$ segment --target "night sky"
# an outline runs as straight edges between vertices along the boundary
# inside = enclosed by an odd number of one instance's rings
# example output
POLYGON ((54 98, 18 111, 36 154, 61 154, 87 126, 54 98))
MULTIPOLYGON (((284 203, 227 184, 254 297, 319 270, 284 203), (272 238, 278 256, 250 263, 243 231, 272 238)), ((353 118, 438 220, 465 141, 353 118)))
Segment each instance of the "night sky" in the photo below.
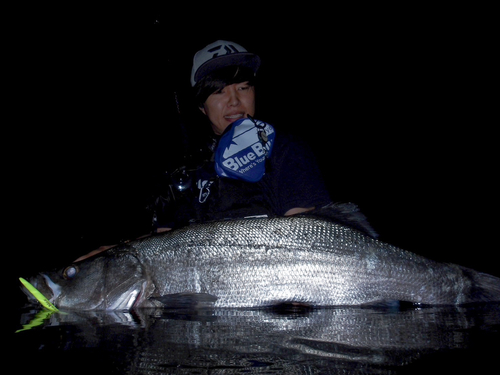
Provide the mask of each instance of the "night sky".
POLYGON ((356 202, 384 241, 439 260, 457 263, 500 276, 496 257, 497 167, 495 122, 486 115, 494 103, 486 94, 494 71, 493 55, 487 26, 465 12, 458 17, 447 12, 406 10, 389 14, 381 9, 337 9, 319 20, 320 8, 305 16, 300 8, 288 14, 242 13, 234 20, 220 17, 215 10, 209 14, 174 13, 160 9, 98 12, 88 9, 66 12, 66 16, 31 16, 14 26, 11 33, 21 38, 13 46, 9 108, 13 115, 5 118, 4 167, 8 194, 4 196, 8 226, 4 232, 15 267, 9 283, 15 285, 17 278, 44 267, 59 266, 96 247, 142 234, 149 229, 149 217, 144 207, 149 197, 154 176, 181 163, 183 135, 176 110, 175 91, 186 130, 194 138, 206 124, 191 103, 189 77, 193 53, 216 39, 232 40, 259 54, 263 62, 259 73, 257 117, 302 137, 313 147, 334 201, 356 202))

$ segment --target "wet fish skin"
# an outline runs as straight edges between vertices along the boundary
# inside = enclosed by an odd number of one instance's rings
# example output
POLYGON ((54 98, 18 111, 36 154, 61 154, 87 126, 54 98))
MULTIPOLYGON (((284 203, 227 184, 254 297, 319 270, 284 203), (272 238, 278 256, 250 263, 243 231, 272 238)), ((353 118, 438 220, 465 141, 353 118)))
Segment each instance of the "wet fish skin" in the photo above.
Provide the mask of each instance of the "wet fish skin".
POLYGON ((134 307, 157 307, 173 299, 168 296, 176 295, 176 301, 185 297, 190 303, 207 302, 219 308, 264 307, 284 302, 294 302, 317 306, 335 306, 358 305, 397 300, 430 305, 452 305, 479 302, 500 301, 500 278, 455 265, 437 262, 377 240, 360 231, 324 218, 305 216, 225 221, 195 225, 121 245, 71 266, 79 269, 74 279, 64 279, 62 270, 52 273, 45 273, 29 280, 59 308, 90 310, 96 309, 117 310, 128 310, 134 307))
POLYGON ((147 255, 146 260, 155 259, 155 250, 160 248, 173 249, 180 245, 181 251, 169 250, 160 253, 170 257, 170 272, 164 272, 149 262, 155 279, 165 288, 159 294, 181 293, 188 290, 205 292, 218 297, 216 305, 227 307, 265 306, 284 301, 292 301, 321 306, 356 305, 389 300, 399 300, 425 304, 459 304, 492 299, 483 291, 477 294, 474 278, 485 279, 500 288, 500 280, 456 265, 439 263, 376 240, 356 230, 324 220, 307 217, 297 217, 207 224, 198 228, 196 237, 188 227, 171 238, 153 238, 137 246, 138 251, 147 255))

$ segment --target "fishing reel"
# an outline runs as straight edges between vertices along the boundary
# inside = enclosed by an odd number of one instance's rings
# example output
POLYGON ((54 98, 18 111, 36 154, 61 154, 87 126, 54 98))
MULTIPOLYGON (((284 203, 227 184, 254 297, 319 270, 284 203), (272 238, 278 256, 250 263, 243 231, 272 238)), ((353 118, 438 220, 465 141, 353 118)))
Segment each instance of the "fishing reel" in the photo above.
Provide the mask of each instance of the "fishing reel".
POLYGON ((167 170, 160 175, 157 181, 155 190, 148 208, 152 213, 152 222, 154 231, 158 228, 164 227, 173 228, 179 224, 188 221, 195 216, 193 206, 193 201, 197 198, 199 194, 196 183, 197 171, 204 166, 207 161, 207 155, 201 151, 197 154, 184 157, 184 162, 182 166, 178 167, 171 172, 167 170))
POLYGON ((192 173, 188 170, 187 166, 182 166, 173 172, 170 177, 171 183, 170 185, 172 190, 180 192, 183 192, 191 188, 193 184, 193 178, 192 173))

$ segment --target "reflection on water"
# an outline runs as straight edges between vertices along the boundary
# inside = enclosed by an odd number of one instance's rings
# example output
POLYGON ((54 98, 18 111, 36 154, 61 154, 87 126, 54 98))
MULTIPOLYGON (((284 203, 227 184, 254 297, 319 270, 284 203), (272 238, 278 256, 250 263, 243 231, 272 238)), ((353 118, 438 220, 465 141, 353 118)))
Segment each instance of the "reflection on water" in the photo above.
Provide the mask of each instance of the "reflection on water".
POLYGON ((22 313, 17 332, 14 336, 14 350, 26 353, 27 362, 19 363, 17 372, 34 371, 47 367, 56 372, 91 371, 95 373, 120 374, 241 374, 254 373, 277 374, 400 374, 415 370, 428 374, 451 370, 456 374, 495 364, 495 359, 490 357, 498 346, 500 322, 500 304, 491 304, 482 306, 429 308, 400 310, 380 309, 344 308, 319 309, 300 313, 279 314, 261 310, 229 310, 185 311, 141 310, 130 312, 69 312, 64 314, 25 309, 22 313))

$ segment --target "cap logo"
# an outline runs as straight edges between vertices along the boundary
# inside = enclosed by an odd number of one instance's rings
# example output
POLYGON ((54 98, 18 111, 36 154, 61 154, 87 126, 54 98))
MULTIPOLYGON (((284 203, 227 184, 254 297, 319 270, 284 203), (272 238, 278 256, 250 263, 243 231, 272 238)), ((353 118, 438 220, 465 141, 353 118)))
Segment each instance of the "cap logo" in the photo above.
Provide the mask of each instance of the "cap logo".
POLYGON ((199 80, 206 75, 214 70, 222 68, 226 66, 242 66, 250 68, 255 72, 256 72, 260 65, 260 59, 257 55, 250 53, 242 46, 234 42, 222 40, 217 40, 199 51, 194 55, 191 73, 191 85, 194 87, 199 80))
POLYGON ((223 47, 226 52, 225 54, 237 53, 239 52, 237 48, 236 48, 232 45, 219 45, 208 50, 209 53, 213 53, 212 58, 219 56, 219 52, 215 52, 218 51, 223 47))

